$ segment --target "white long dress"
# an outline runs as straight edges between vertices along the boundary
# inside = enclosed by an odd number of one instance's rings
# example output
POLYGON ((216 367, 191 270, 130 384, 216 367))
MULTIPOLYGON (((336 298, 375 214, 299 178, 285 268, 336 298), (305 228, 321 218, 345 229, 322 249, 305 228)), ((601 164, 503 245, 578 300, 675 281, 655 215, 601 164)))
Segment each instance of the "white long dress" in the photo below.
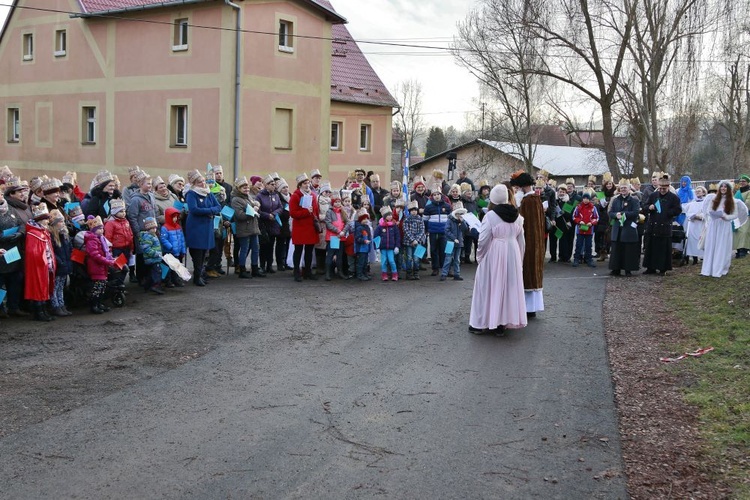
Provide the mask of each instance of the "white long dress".
POLYGON ((698 248, 698 242, 705 223, 703 217, 704 197, 685 204, 683 204, 683 212, 686 214, 685 227, 687 239, 686 256, 703 258, 704 253, 703 249, 698 248))
POLYGON ((527 323, 523 278, 523 257, 525 249, 524 231, 521 217, 514 223, 505 222, 493 211, 489 211, 482 220, 476 255, 478 266, 476 270, 469 325, 476 329, 494 329, 501 326, 511 329, 525 327, 527 323))
POLYGON ((732 220, 738 218, 737 204, 730 214, 724 212, 725 201, 713 211, 713 201, 716 195, 711 193, 705 199, 702 213, 707 224, 703 261, 701 275, 715 277, 721 277, 728 274, 733 254, 732 246, 733 242, 732 220))

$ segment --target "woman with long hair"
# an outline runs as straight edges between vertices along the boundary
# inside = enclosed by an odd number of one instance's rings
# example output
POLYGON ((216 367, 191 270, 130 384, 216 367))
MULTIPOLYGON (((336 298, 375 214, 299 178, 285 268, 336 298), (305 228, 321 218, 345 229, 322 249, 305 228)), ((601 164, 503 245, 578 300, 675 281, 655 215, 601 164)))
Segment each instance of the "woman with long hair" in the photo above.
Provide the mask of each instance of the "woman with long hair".
POLYGON ((732 247, 733 234, 732 229, 732 221, 738 218, 737 205, 733 196, 733 187, 731 181, 725 180, 719 184, 717 193, 706 196, 703 208, 704 219, 708 225, 706 230, 703 263, 700 275, 715 277, 720 277, 728 274, 733 252, 732 247))

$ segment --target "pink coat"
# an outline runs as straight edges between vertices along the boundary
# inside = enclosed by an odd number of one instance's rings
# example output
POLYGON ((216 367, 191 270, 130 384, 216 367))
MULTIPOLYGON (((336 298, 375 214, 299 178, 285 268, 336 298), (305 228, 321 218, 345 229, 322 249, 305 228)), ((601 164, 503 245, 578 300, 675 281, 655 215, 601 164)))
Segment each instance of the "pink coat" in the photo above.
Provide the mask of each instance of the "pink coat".
POLYGON ((114 261, 105 240, 103 236, 99 236, 89 231, 85 233, 84 239, 87 256, 86 260, 87 272, 91 280, 106 280, 108 277, 108 268, 114 265, 114 261))

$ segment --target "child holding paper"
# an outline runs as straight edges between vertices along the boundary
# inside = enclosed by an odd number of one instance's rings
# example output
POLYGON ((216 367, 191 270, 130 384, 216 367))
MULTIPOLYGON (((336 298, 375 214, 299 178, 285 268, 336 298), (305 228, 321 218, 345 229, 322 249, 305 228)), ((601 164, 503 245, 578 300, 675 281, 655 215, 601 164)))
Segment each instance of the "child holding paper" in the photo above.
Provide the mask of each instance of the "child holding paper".
MULTIPOLYGON (((105 223, 104 228, 104 234, 107 239, 112 245, 112 256, 116 259, 123 254, 126 264, 130 259, 134 249, 134 238, 130 224, 126 217, 126 210, 124 201, 120 199, 114 199, 110 201, 110 216, 105 223)), ((128 273, 128 268, 124 265, 119 274, 120 285, 124 285, 125 279, 128 273)))
POLYGON ((381 277, 382 281, 388 281, 388 270, 390 265, 391 273, 391 281, 398 281, 398 269, 395 261, 395 257, 398 253, 401 242, 400 228, 394 220, 392 209, 388 205, 384 205, 381 209, 382 218, 380 219, 375 233, 375 237, 380 239, 381 273, 381 277))
POLYGON ((102 298, 106 289, 109 267, 115 266, 115 261, 110 252, 107 241, 104 236, 104 224, 99 216, 94 217, 90 215, 86 223, 89 229, 85 234, 84 239, 87 256, 86 261, 87 272, 90 279, 93 283, 89 305, 90 305, 90 311, 94 314, 101 314, 110 310, 109 308, 102 303, 102 298))
POLYGON ((596 267, 592 257, 592 243, 594 228, 597 224, 599 219, 598 211, 591 201, 593 194, 593 190, 585 190, 582 195, 582 202, 573 210, 573 220, 576 225, 576 246, 574 260, 572 266, 577 267, 582 260, 590 267, 596 267))
POLYGON ((419 280, 419 269, 421 257, 416 253, 417 249, 421 244, 423 249, 426 244, 426 236, 424 222, 418 214, 419 208, 417 200, 410 202, 408 206, 408 214, 403 221, 404 242, 403 246, 407 280, 419 280))
MULTIPOLYGON (((165 210, 164 216, 165 220, 160 229, 160 241, 163 253, 167 253, 173 255, 176 259, 182 263, 186 254, 186 250, 184 234, 180 222, 181 214, 175 207, 170 207, 165 210)), ((184 285, 178 274, 171 269, 165 283, 166 288, 183 287, 184 285)))
POLYGON ((467 213, 467 210, 461 206, 460 202, 455 203, 461 208, 455 208, 449 216, 445 228, 446 247, 445 248, 445 260, 441 272, 440 281, 445 281, 448 275, 452 264, 453 268, 453 279, 457 281, 462 281, 463 279, 460 275, 460 264, 463 245, 463 238, 464 232, 469 229, 467 225, 463 220, 463 215, 467 213))
POLYGON ((338 191, 333 191, 330 196, 331 204, 325 215, 325 222, 326 230, 325 239, 326 243, 325 272, 325 281, 331 281, 333 262, 334 256, 336 260, 336 266, 338 270, 338 276, 343 279, 347 278, 344 272, 343 265, 344 242, 343 241, 346 236, 346 226, 348 219, 346 212, 342 208, 342 201, 338 191))
POLYGON ((357 213, 357 221, 355 227, 355 232, 356 270, 356 277, 361 281, 367 281, 372 280, 366 271, 366 267, 371 246, 372 240, 372 234, 369 222, 369 215, 367 209, 363 207, 357 213))
POLYGON ((161 296, 164 292, 162 288, 162 270, 161 266, 162 258, 162 252, 160 243, 157 234, 158 225, 155 217, 147 217, 143 223, 143 229, 140 233, 139 238, 140 249, 142 253, 147 272, 144 277, 144 290, 153 292, 161 296))
POLYGON ((72 269, 71 263, 72 245, 65 223, 65 218, 59 210, 55 209, 50 212, 50 222, 49 229, 52 241, 56 264, 56 271, 54 287, 51 297, 52 313, 54 316, 63 317, 73 315, 67 309, 64 302, 64 289, 72 269))

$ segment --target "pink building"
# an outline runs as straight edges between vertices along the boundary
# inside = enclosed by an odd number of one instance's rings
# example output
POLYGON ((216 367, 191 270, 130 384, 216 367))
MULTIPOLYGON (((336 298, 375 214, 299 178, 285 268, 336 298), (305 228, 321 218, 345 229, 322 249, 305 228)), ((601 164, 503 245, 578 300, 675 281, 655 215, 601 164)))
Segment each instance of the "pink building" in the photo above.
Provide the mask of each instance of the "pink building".
POLYGON ((392 110, 397 104, 350 37, 342 18, 327 0, 281 0, 264 2, 213 0, 15 0, 0 37, 0 110, 3 114, 0 161, 26 177, 42 172, 59 177, 67 170, 75 170, 84 181, 104 167, 124 177, 128 166, 139 165, 154 176, 204 167, 207 162, 224 165, 229 177, 234 167, 243 175, 277 171, 290 181, 300 172, 318 168, 336 185, 342 183, 348 171, 358 167, 385 175, 390 172, 392 110))

